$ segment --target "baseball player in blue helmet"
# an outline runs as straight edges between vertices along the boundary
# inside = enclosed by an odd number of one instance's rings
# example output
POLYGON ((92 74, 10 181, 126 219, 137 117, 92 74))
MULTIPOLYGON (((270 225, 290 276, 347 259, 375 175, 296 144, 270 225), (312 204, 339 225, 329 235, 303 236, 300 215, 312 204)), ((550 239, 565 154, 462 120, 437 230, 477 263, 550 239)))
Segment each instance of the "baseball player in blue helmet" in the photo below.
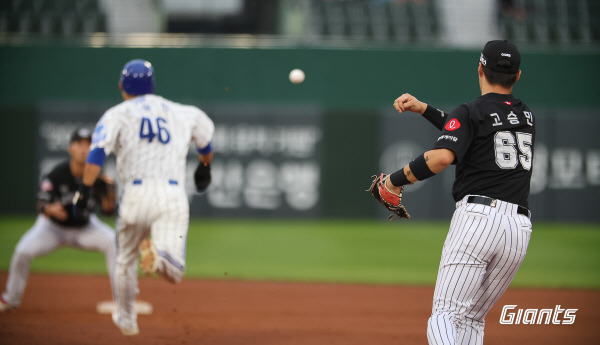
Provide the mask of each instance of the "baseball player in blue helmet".
POLYGON ((135 297, 138 292, 138 252, 140 267, 148 274, 157 274, 172 283, 180 283, 185 272, 186 244, 189 220, 189 205, 185 187, 187 158, 190 142, 194 144, 197 151, 198 165, 194 174, 194 182, 199 192, 206 191, 211 181, 210 165, 213 155, 211 142, 214 131, 214 124, 207 114, 197 107, 178 103, 154 94, 154 71, 150 62, 143 60, 131 60, 122 68, 119 84, 123 101, 107 110, 96 125, 80 187, 73 199, 75 213, 86 204, 91 187, 100 172, 106 157, 111 153, 117 156, 117 168, 123 188, 117 225, 117 255, 115 271, 115 296, 118 310, 113 314, 113 321, 125 336, 139 335, 135 297))
POLYGON ((139 59, 135 59, 126 63, 121 72, 119 84, 120 90, 130 95, 134 95, 134 96, 154 93, 154 89, 155 85, 154 80, 154 69, 149 61, 139 59))

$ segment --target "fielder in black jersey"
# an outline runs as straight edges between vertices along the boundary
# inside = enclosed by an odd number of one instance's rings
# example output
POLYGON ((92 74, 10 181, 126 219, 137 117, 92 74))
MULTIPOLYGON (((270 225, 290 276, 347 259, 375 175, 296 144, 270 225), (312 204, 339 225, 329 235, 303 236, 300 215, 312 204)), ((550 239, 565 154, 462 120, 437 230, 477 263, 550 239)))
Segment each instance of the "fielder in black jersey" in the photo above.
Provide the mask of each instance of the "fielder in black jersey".
POLYGON ((488 41, 481 54, 478 69, 481 96, 471 102, 461 105, 448 114, 424 103, 409 94, 404 94, 394 101, 394 105, 398 112, 411 111, 421 114, 441 131, 432 149, 419 156, 400 170, 384 177, 386 190, 399 201, 404 186, 429 178, 452 164, 456 164, 456 176, 453 191, 456 207, 442 254, 434 296, 432 314, 428 322, 427 333, 429 344, 483 344, 485 316, 509 286, 524 258, 532 229, 528 204, 535 138, 535 121, 533 113, 523 102, 512 95, 512 87, 521 76, 519 50, 506 40, 488 41))
POLYGON ((70 161, 65 161, 57 165, 47 176, 41 183, 38 195, 38 209, 43 212, 51 204, 60 204, 66 217, 62 216, 57 213, 51 213, 47 215, 51 220, 63 226, 77 228, 88 224, 91 215, 95 210, 100 202, 102 212, 107 215, 112 215, 115 210, 115 198, 114 183, 104 175, 95 181, 92 195, 83 211, 76 214, 73 211, 73 195, 78 189, 82 179, 76 179, 71 172, 70 161))
POLYGON ((103 213, 112 214, 115 210, 115 198, 114 182, 104 175, 95 182, 94 194, 90 199, 84 210, 75 216, 73 212, 73 196, 79 187, 91 141, 91 131, 84 129, 79 129, 72 133, 68 149, 70 159, 57 165, 41 182, 38 197, 38 216, 34 224, 19 240, 12 257, 5 291, 0 297, 0 313, 16 308, 20 305, 29 272, 30 262, 35 258, 49 253, 60 247, 68 246, 86 250, 102 251, 105 256, 107 269, 112 287, 116 256, 116 241, 114 231, 95 216, 94 211, 99 202, 103 213))
MULTIPOLYGON (((535 134, 533 114, 525 104, 511 94, 487 93, 473 101, 462 105, 450 113, 449 120, 442 128, 442 132, 433 149, 448 149, 454 153, 456 164, 456 177, 453 188, 453 197, 457 202, 469 194, 482 195, 516 204, 527 208, 532 170, 533 145, 535 134)), ((432 107, 427 108, 432 112, 432 107)))

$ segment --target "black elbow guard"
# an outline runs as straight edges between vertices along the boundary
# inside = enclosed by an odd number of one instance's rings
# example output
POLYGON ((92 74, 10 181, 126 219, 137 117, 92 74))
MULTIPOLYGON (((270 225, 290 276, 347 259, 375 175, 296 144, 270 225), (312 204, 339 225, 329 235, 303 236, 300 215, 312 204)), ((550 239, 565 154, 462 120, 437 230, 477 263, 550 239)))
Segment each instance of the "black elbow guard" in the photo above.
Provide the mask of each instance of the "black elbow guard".
POLYGON ((422 155, 417 157, 412 161, 408 164, 413 175, 420 181, 424 180, 435 175, 435 173, 430 170, 425 159, 424 155, 422 155))

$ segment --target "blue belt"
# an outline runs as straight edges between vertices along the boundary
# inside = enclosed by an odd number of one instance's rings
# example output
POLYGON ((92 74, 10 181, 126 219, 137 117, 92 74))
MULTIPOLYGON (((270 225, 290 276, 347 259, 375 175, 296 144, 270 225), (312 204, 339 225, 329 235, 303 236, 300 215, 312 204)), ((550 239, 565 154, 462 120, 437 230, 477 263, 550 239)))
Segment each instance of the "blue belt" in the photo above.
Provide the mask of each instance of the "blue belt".
MULTIPOLYGON (((138 185, 142 184, 142 179, 134 179, 133 182, 134 185, 138 185)), ((169 179, 168 182, 171 185, 178 185, 178 181, 169 179)))

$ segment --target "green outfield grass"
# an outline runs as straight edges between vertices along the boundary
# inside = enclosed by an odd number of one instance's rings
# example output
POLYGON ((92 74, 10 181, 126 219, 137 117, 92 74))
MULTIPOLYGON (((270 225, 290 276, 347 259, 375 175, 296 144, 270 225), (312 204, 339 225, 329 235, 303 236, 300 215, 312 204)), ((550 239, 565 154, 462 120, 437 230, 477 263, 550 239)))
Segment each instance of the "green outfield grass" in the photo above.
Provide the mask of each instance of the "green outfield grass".
MULTIPOLYGON (((241 220, 195 219, 191 223, 188 238, 186 277, 208 278, 213 279, 345 282, 352 283, 434 285, 442 247, 447 231, 448 224, 444 222, 349 220, 241 220)), ((600 289, 600 224, 535 224, 531 242, 525 261, 512 286, 580 288, 600 289)), ((31 269, 36 272, 82 273, 89 274, 105 273, 103 254, 86 252, 66 248, 34 260, 31 269)), ((34 222, 34 217, 0 217, 0 270, 7 271, 12 253, 19 238, 34 222)), ((106 222, 113 226, 114 219, 108 218, 106 222)))

